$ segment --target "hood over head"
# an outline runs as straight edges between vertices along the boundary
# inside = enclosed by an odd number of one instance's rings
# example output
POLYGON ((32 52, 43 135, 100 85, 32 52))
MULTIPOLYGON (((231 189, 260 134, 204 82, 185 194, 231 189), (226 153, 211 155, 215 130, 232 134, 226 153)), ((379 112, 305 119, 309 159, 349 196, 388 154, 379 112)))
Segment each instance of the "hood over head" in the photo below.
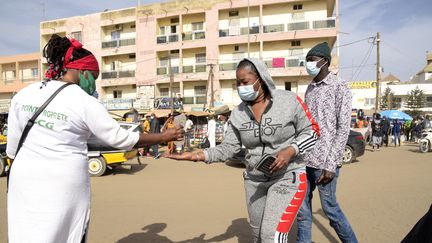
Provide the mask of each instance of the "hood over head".
POLYGON ((258 59, 254 58, 245 58, 241 61, 246 60, 252 63, 255 67, 257 71, 260 78, 267 87, 269 90, 272 95, 273 93, 273 92, 276 88, 271 76, 269 72, 268 71, 267 67, 264 62, 258 59))

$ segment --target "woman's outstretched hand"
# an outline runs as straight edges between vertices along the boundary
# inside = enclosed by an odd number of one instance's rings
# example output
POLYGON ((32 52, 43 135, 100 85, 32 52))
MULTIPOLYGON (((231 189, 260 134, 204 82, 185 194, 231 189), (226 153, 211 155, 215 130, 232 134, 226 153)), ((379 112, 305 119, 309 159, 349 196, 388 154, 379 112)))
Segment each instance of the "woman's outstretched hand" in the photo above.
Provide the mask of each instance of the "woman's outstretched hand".
POLYGON ((188 152, 185 152, 181 154, 170 154, 164 155, 164 157, 177 160, 187 160, 192 161, 192 153, 188 152))
POLYGON ((173 159, 177 160, 181 160, 198 161, 204 161, 205 159, 204 153, 203 152, 193 153, 189 152, 185 152, 181 154, 169 154, 162 156, 164 157, 173 159))

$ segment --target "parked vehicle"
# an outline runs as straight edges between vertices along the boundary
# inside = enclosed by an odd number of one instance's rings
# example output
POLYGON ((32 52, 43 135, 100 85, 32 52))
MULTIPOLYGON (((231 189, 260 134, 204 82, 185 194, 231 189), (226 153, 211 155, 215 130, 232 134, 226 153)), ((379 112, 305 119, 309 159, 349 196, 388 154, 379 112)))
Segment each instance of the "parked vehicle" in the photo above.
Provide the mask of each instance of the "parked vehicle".
POLYGON ((421 139, 419 141, 419 148, 421 152, 425 153, 429 152, 432 148, 432 129, 427 129, 429 130, 424 130, 421 135, 421 139))
MULTIPOLYGON (((133 149, 129 151, 116 149, 109 146, 100 141, 96 137, 92 136, 88 142, 88 171, 91 176, 96 177, 101 176, 105 173, 107 169, 112 169, 115 167, 120 166, 126 162, 136 157, 138 153, 137 149, 133 149)), ((127 123, 123 122, 119 125, 124 129, 134 131, 138 131, 142 132, 142 129, 139 123, 127 123)), ((139 164, 141 162, 138 160, 139 164)))
POLYGON ((364 138, 361 132, 350 130, 349 138, 345 147, 345 150, 343 159, 343 163, 346 164, 350 163, 354 161, 365 153, 365 149, 366 143, 364 138))
POLYGON ((9 162, 6 155, 6 137, 2 135, 0 135, 0 176, 4 176, 9 165, 9 162))

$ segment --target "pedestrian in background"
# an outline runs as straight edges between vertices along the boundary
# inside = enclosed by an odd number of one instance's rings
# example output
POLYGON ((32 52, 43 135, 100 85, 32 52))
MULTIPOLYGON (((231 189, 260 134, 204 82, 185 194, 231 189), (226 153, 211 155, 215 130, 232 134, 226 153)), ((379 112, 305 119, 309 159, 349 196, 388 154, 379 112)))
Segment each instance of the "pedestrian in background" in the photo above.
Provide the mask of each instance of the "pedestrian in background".
POLYGON ((380 146, 382 142, 382 138, 384 133, 383 129, 383 125, 381 120, 381 116, 380 114, 376 114, 374 115, 374 119, 372 122, 372 150, 375 151, 375 149, 379 151, 380 150, 380 146))
POLYGON ((207 126, 207 137, 209 141, 211 149, 212 148, 216 146, 216 122, 214 118, 214 115, 209 115, 209 118, 207 126))
MULTIPOLYGON (((153 134, 159 134, 160 132, 160 124, 157 116, 153 113, 150 116, 150 133, 153 134)), ((153 158, 157 160, 160 156, 158 148, 159 148, 159 144, 155 144, 153 145, 152 146, 153 158)))
POLYGON ((193 132, 193 128, 194 124, 192 120, 192 116, 190 115, 188 115, 185 124, 184 128, 185 130, 185 142, 184 147, 185 145, 185 151, 191 151, 191 145, 190 141, 192 137, 193 132))
POLYGON ((401 145, 401 139, 402 124, 398 119, 394 119, 396 120, 393 123, 393 129, 394 143, 395 147, 401 145))
POLYGON ((390 137, 389 139, 389 137, 391 133, 391 126, 390 122, 387 118, 386 116, 383 116, 382 124, 383 134, 383 138, 381 144, 381 146, 386 145, 384 146, 388 147, 390 137))

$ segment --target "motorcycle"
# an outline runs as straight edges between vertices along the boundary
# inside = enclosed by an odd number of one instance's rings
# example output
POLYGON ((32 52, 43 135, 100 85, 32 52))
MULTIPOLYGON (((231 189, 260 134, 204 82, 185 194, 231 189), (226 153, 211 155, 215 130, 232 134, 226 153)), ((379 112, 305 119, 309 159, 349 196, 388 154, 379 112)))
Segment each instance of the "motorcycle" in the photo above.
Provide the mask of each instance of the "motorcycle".
POLYGON ((425 153, 429 152, 432 148, 431 149, 432 143, 432 129, 427 129, 429 130, 424 130, 421 135, 421 139, 419 141, 419 147, 421 152, 425 153))

